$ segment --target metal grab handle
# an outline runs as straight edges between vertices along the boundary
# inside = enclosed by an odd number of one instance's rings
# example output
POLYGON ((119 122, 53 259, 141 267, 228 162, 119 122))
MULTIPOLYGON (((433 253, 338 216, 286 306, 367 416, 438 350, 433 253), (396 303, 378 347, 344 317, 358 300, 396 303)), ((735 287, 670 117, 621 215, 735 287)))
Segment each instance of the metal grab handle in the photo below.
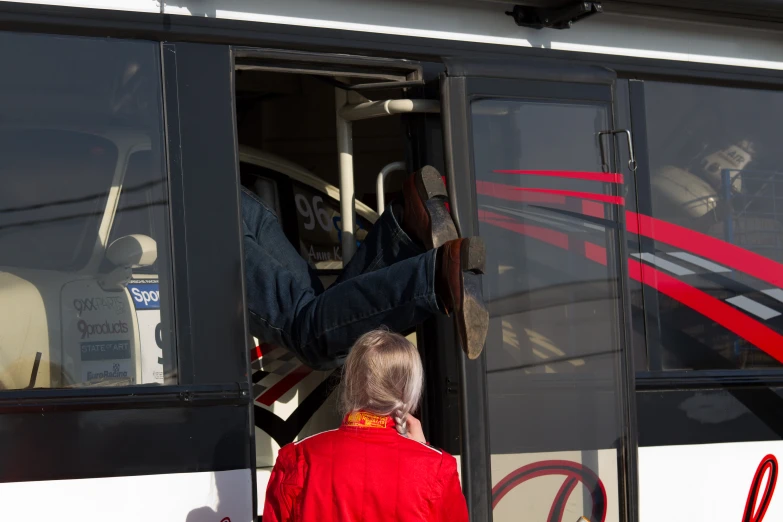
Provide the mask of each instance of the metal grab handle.
POLYGON ((384 183, 389 173, 396 171, 405 171, 407 168, 405 161, 399 161, 388 164, 381 170, 376 179, 377 201, 377 211, 378 215, 384 214, 385 206, 384 183))
POLYGON ((637 169, 637 163, 635 157, 632 141, 632 135, 630 130, 624 129, 617 129, 619 130, 600 131, 598 134, 602 165, 602 169, 604 172, 608 172, 609 168, 606 158, 604 147, 604 141, 602 138, 603 135, 614 135, 622 133, 626 135, 629 152, 629 157, 628 166, 631 171, 635 173, 637 169))

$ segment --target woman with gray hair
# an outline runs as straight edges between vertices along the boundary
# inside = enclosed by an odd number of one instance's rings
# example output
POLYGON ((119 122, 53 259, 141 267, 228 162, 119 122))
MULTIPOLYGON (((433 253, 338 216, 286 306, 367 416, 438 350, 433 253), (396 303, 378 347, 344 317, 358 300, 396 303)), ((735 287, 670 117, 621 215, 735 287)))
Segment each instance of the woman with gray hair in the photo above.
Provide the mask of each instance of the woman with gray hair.
POLYGON ((467 505, 461 491, 455 457, 426 444, 418 421, 413 416, 421 397, 423 385, 423 367, 416 347, 401 335, 380 329, 371 331, 357 340, 345 362, 340 399, 345 421, 338 429, 312 436, 284 447, 280 451, 268 484, 263 518, 264 522, 438 521, 468 522, 467 505))

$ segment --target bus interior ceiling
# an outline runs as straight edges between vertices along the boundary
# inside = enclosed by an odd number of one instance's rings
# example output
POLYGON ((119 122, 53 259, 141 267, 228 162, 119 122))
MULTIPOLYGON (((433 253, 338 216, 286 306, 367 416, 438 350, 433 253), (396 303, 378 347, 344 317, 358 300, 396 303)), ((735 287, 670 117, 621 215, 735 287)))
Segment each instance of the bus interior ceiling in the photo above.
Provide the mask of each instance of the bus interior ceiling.
MULTIPOLYGON (((236 95, 238 138, 239 144, 277 155, 301 166, 328 183, 339 187, 338 148, 336 127, 335 90, 339 80, 327 76, 273 72, 262 70, 237 70, 236 75, 236 95)), ((405 161, 407 152, 405 122, 402 115, 392 115, 352 122, 355 198, 376 210, 376 177, 383 167, 393 162, 405 161)), ((402 88, 364 91, 361 96, 371 101, 404 98, 405 94, 402 88)), ((404 172, 395 172, 387 178, 385 193, 390 194, 400 190, 404 172)), ((361 101, 356 94, 350 94, 349 101, 361 101)))

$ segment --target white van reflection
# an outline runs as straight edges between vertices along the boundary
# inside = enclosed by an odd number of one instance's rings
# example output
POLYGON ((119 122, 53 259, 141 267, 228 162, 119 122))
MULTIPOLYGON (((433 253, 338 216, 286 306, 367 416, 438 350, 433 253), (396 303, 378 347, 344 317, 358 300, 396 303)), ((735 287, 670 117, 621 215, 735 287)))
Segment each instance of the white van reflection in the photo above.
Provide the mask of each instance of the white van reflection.
POLYGON ((0 174, 4 187, 0 200, 0 324, 0 386, 7 389, 136 384, 142 383, 142 365, 148 355, 142 354, 139 325, 128 289, 134 269, 153 264, 157 257, 157 245, 153 238, 144 233, 112 238, 112 229, 124 186, 138 183, 126 174, 135 156, 150 152, 150 137, 128 130, 107 130, 102 133, 90 133, 63 127, 31 128, 0 128, 0 174))

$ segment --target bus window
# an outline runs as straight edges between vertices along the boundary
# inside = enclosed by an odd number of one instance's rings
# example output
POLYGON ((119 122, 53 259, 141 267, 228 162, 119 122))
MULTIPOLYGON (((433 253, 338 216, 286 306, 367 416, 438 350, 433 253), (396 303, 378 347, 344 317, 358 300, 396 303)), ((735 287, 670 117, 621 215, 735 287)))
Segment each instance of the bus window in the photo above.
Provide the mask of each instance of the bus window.
POLYGON ((0 230, 0 387, 5 389, 67 387, 112 386, 163 382, 161 331, 160 308, 172 305, 160 299, 159 279, 169 280, 170 266, 159 261, 168 259, 165 176, 162 152, 162 118, 159 49, 154 43, 99 40, 5 33, 0 36, 0 66, 4 72, 0 93, 0 230), (151 310, 157 311, 157 322, 143 313, 151 310), (136 274, 143 274, 143 281, 135 281, 136 274))
POLYGON ((779 142, 783 132, 782 94, 774 91, 643 81, 649 159, 649 177, 640 177, 639 198, 648 200, 634 221, 641 247, 631 258, 644 271, 647 294, 644 303, 648 320, 648 349, 650 370, 717 370, 779 368, 783 357, 783 175, 779 142))

